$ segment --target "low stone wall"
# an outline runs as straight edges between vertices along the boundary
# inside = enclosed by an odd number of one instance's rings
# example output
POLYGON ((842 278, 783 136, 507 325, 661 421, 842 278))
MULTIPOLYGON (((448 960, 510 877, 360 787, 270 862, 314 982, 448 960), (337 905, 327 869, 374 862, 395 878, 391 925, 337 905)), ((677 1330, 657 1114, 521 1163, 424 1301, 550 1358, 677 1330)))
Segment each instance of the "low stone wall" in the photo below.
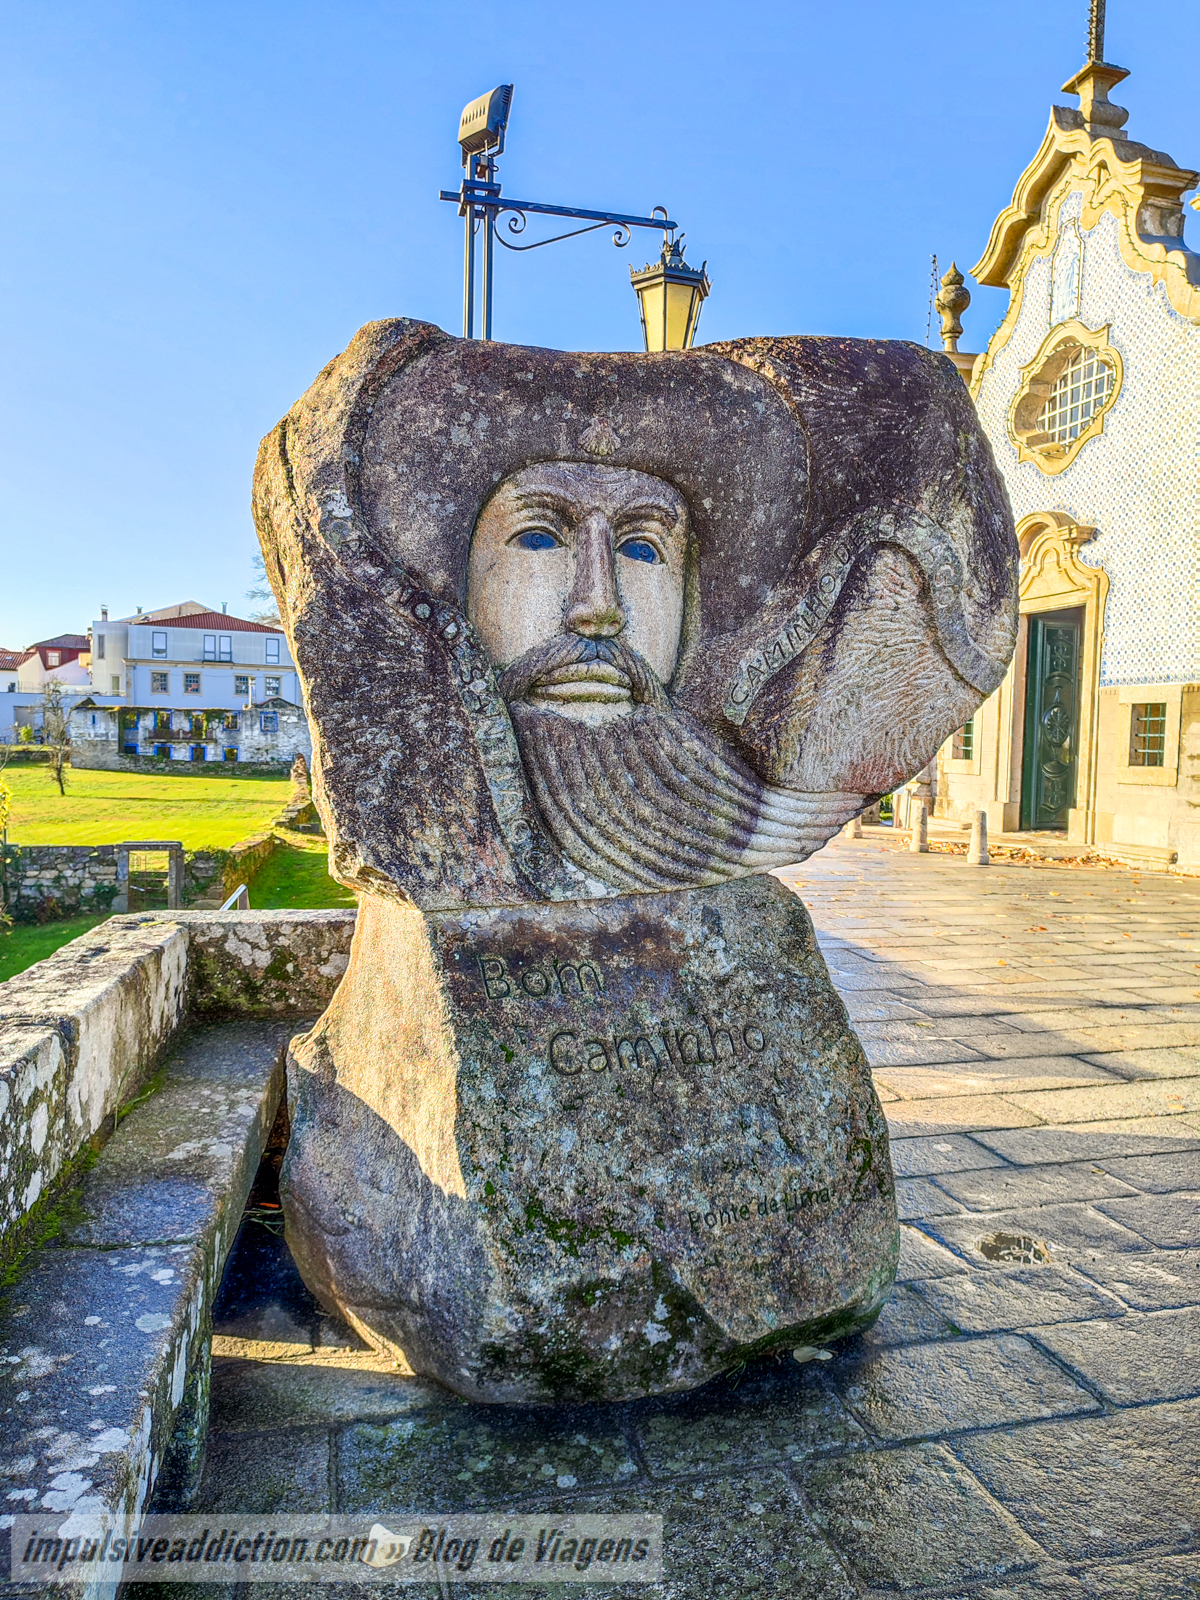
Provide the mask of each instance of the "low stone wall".
MULTIPOLYGON (((234 762, 219 760, 194 761, 118 754, 98 741, 93 746, 81 741, 73 741, 71 766, 82 770, 89 769, 144 773, 159 776, 191 776, 211 778, 218 775, 233 778, 259 774, 279 776, 288 772, 291 763, 286 757, 275 760, 241 760, 234 762)), ((177 744, 185 741, 187 736, 180 734, 176 739, 177 744)))
MULTIPOLYGON (((0 900, 11 917, 18 922, 47 921, 76 914, 109 912, 124 890, 119 875, 120 846, 8 845, 0 854, 0 900)), ((225 881, 233 851, 208 850, 185 854, 183 899, 201 898, 225 881)))
POLYGON ((295 912, 160 912, 111 918, 20 975, 0 984, 0 1254, 10 1253, 24 1219, 93 1140, 105 1138, 119 1109, 140 1091, 172 1036, 189 1014, 205 1017, 275 1017, 318 1014, 328 1002, 346 965, 356 913, 334 910, 295 912))

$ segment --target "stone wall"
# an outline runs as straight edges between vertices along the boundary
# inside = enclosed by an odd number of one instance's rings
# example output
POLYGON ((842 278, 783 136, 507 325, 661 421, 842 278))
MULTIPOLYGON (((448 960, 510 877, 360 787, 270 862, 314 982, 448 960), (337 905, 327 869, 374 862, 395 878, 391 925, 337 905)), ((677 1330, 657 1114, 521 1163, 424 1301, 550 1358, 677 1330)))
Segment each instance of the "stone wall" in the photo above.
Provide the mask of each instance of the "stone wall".
MULTIPOLYGON (((70 915, 110 911, 124 887, 118 883, 119 846, 8 845, 0 853, 2 891, 0 897, 9 915, 16 921, 44 921, 70 915)), ((186 854, 183 892, 185 900, 203 897, 225 881, 233 851, 209 850, 186 854)))
POLYGON ((356 913, 334 910, 298 912, 163 912, 113 917, 17 977, 0 984, 0 1254, 12 1254, 14 1231, 93 1141, 102 1142, 112 1130, 117 1112, 139 1093, 185 1018, 315 1016, 328 1002, 346 966, 356 913))

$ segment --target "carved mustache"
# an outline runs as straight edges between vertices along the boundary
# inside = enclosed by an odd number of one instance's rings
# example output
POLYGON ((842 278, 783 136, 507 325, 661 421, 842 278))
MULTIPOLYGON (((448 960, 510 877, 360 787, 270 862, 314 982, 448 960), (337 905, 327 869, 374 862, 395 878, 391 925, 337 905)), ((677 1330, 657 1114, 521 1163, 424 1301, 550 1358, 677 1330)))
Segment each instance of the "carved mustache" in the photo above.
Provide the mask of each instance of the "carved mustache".
POLYGON ((668 703, 663 685, 643 657, 619 638, 587 638, 573 634, 563 634, 533 647, 504 671, 499 680, 500 691, 506 701, 522 700, 539 690, 582 680, 611 685, 614 695, 627 695, 634 703, 665 707, 668 703))

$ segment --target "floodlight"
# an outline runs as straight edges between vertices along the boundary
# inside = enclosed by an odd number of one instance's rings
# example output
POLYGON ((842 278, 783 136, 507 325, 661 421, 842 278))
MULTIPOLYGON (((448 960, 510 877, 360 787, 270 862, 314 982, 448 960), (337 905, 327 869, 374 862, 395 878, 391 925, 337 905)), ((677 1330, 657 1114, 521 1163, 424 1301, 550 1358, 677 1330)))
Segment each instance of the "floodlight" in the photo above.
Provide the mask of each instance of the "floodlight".
POLYGON ((469 156, 484 152, 503 153, 505 133, 513 92, 513 84, 503 84, 469 103, 462 112, 458 135, 465 165, 469 156))

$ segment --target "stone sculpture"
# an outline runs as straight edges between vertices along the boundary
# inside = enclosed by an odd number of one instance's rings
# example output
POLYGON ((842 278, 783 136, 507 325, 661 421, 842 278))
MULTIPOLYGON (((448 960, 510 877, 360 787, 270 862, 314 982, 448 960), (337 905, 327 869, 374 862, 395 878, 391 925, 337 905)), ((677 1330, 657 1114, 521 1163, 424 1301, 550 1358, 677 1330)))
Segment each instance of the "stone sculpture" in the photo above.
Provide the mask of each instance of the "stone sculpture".
POLYGON ((500 1402, 616 1398, 684 1388, 771 1346, 820 1345, 872 1321, 894 1277, 897 1230, 886 1130, 863 1055, 825 970, 804 906, 766 873, 807 857, 860 811, 918 770, 1000 681, 1015 642, 1017 554, 1006 498, 964 388, 949 363, 909 344, 805 338, 751 340, 662 355, 580 355, 455 339, 428 325, 400 319, 365 327, 263 444, 255 479, 255 518, 314 724, 313 783, 337 878, 361 893, 351 966, 324 1018, 293 1044, 289 1070, 292 1134, 283 1175, 288 1238, 308 1284, 370 1339, 467 1396, 500 1402))

